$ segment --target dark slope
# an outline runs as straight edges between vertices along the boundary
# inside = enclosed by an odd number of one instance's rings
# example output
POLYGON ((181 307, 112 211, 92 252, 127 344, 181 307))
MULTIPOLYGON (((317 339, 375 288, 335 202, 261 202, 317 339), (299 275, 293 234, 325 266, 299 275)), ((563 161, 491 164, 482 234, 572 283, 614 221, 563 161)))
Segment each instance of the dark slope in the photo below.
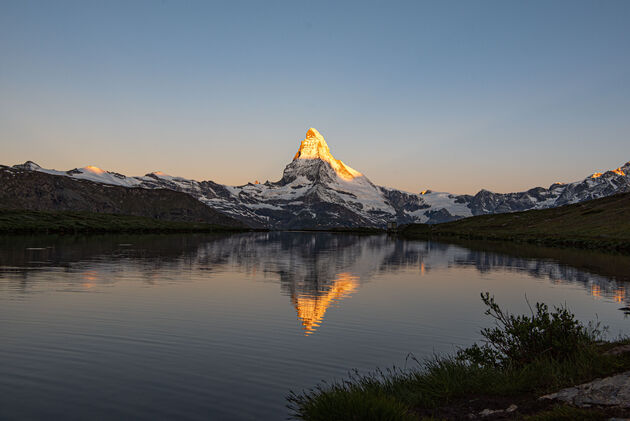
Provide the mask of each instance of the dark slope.
POLYGON ((205 205, 186 193, 163 189, 126 188, 38 172, 0 166, 0 209, 19 209, 39 211, 75 211, 139 216, 168 221, 195 222, 234 227, 244 227, 244 224, 205 205))
POLYGON ((31 233, 69 233, 74 234, 83 233, 88 234, 101 233, 206 233, 243 231, 248 229, 235 226, 220 225, 201 222, 193 222, 162 220, 147 217, 117 214, 65 211, 41 211, 0 209, 0 234, 31 233))
POLYGON ((457 221, 430 226, 423 224, 412 224, 401 227, 400 234, 410 238, 447 237, 519 241, 541 243, 552 245, 575 246, 593 248, 609 248, 623 250, 630 250, 630 192, 550 209, 470 217, 457 221))

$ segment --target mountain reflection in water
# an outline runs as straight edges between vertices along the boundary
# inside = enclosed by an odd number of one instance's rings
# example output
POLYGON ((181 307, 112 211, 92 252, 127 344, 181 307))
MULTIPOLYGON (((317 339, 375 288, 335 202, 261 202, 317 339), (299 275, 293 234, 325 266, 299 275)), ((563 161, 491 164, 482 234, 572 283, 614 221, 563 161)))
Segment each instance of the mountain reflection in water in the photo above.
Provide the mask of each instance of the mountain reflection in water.
POLYGON ((336 301, 341 300, 350 295, 357 290, 359 277, 346 273, 340 273, 337 278, 330 281, 330 286, 326 290, 315 293, 309 293, 305 294, 294 291, 290 293, 294 305, 297 311, 298 317, 302 320, 302 325, 306 335, 313 333, 320 324, 324 316, 327 309, 336 301))
POLYGON ((303 232, 271 232, 230 235, 58 236, 0 237, 0 408, 0 419, 120 419, 237 420, 284 419, 287 415, 285 396, 289 390, 309 389, 322 380, 341 379, 353 368, 365 373, 377 367, 405 366, 410 351, 420 359, 477 342, 479 329, 490 324, 478 294, 489 290, 505 308, 516 313, 529 311, 524 298, 554 305, 566 303, 582 322, 596 317, 614 334, 628 335, 630 323, 618 309, 628 305, 629 292, 625 282, 630 271, 630 257, 575 250, 554 249, 499 243, 473 243, 449 244, 403 240, 395 237, 303 232))
POLYGON ((471 243, 461 245, 416 241, 406 241, 386 236, 363 236, 326 233, 301 233, 271 232, 232 235, 175 235, 66 237, 62 236, 5 237, 0 240, 0 280, 9 280, 0 284, 0 292, 31 293, 48 286, 36 276, 45 269, 55 268, 74 280, 74 288, 88 290, 105 283, 114 284, 133 268, 147 285, 163 282, 182 282, 182 279, 166 279, 161 275, 164 268, 176 273, 178 269, 206 271, 210 277, 215 273, 230 271, 252 274, 262 273, 266 280, 280 283, 282 293, 289 296, 305 335, 313 334, 322 324, 328 309, 348 299, 374 276, 416 267, 420 275, 449 267, 474 267, 480 274, 499 270, 520 272, 558 284, 573 284, 581 286, 594 297, 606 297, 628 306, 629 287, 626 281, 630 272, 630 258, 577 250, 545 249, 540 247, 471 243))

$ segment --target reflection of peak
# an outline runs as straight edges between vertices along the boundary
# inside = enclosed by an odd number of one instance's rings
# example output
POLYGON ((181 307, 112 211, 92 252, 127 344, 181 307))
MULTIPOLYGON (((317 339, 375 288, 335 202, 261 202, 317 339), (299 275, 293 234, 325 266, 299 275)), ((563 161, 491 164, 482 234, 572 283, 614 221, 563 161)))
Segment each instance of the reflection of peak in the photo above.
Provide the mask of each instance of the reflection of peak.
POLYGON ((305 139, 301 143, 299 149, 294 158, 294 161, 299 160, 320 160, 328 163, 334 170, 338 176, 345 180, 351 180, 356 177, 362 176, 361 173, 344 164, 343 162, 334 158, 330 152, 330 150, 323 136, 314 128, 311 128, 307 131, 305 139))
POLYGON ((306 335, 313 333, 320 325, 327 310, 335 301, 339 301, 349 296, 357 290, 359 278, 348 273, 340 273, 335 279, 331 281, 331 285, 328 290, 320 294, 296 295, 292 298, 300 320, 306 335))

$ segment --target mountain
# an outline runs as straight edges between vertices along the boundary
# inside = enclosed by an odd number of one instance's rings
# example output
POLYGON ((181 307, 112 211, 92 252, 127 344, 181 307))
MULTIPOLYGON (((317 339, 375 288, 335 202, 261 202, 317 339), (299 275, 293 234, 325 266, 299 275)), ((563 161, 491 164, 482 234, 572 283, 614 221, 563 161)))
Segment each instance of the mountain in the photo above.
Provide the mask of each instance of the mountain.
POLYGON ((196 181, 155 172, 139 177, 130 177, 91 166, 65 171, 47 170, 30 161, 12 168, 135 189, 165 189, 186 193, 212 208, 254 227, 281 229, 346 227, 372 226, 383 227, 390 221, 401 223, 441 223, 476 215, 550 208, 630 191, 630 161, 620 168, 602 173, 596 173, 580 181, 568 184, 555 183, 548 188, 538 187, 522 192, 502 194, 483 190, 474 195, 457 195, 426 190, 416 194, 375 185, 365 175, 333 157, 324 137, 314 128, 310 128, 293 159, 285 168, 281 179, 277 182, 251 183, 241 186, 228 186, 209 181, 196 181))
POLYGON ((39 171, 33 162, 14 167, 0 166, 0 209, 23 209, 41 211, 83 211, 99 213, 132 215, 172 221, 200 222, 231 227, 246 227, 242 222, 221 213, 199 202, 186 193, 162 189, 129 188, 83 179, 78 179, 39 171))
POLYGON ((433 225, 421 224, 407 224, 398 231, 402 236, 410 238, 437 238, 444 237, 452 239, 475 240, 512 240, 516 239, 520 242, 529 242, 546 245, 618 250, 630 250, 630 193, 622 193, 554 208, 536 209, 520 212, 480 215, 446 223, 433 225))

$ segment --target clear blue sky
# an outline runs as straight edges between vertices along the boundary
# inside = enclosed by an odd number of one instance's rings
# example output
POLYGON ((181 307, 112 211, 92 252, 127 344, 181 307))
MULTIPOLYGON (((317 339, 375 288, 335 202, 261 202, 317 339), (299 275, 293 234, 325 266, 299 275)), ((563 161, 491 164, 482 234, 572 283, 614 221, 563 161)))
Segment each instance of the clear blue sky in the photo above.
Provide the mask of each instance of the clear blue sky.
POLYGON ((597 170, 614 168, 630 160, 630 1, 435 1, 431 2, 217 1, 0 1, 0 164, 12 164, 31 159, 48 168, 66 169, 89 164, 135 176, 154 171, 238 185, 255 179, 276 181, 295 153, 308 127, 314 126, 325 136, 334 156, 367 175, 373 182, 416 192, 425 188, 471 194, 482 188, 504 192, 581 178, 597 170))

